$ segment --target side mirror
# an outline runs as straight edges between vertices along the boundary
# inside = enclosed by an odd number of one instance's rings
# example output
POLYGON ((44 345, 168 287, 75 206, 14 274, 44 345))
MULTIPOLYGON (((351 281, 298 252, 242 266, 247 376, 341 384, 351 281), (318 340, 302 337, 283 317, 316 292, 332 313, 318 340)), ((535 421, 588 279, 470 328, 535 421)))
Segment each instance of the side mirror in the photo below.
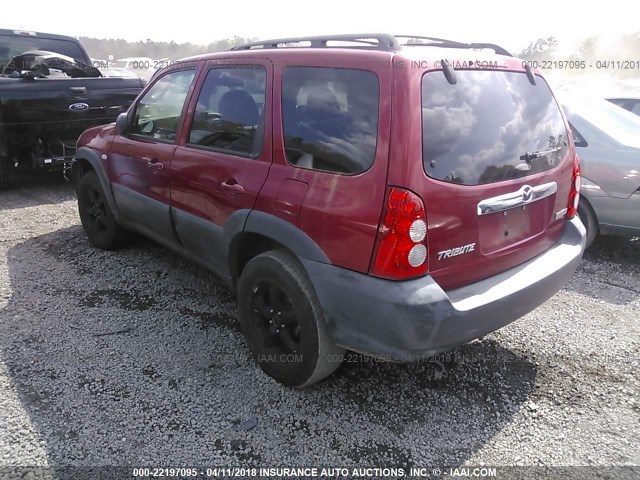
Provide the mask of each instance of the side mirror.
POLYGON ((116 120, 116 130, 118 134, 122 135, 126 134, 127 131, 129 127, 129 123, 127 111, 119 114, 116 120))

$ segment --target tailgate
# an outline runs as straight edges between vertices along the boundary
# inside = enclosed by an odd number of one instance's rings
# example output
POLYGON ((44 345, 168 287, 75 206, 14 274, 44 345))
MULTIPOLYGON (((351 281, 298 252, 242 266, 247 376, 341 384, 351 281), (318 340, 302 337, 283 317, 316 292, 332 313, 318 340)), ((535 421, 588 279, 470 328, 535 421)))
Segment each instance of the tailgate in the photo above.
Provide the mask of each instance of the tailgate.
POLYGON ((45 78, 33 80, 19 79, 9 82, 3 82, 1 95, 2 99, 4 122, 10 126, 41 124, 48 124, 53 128, 56 124, 59 128, 72 129, 76 123, 82 132, 88 126, 113 122, 118 114, 126 110, 143 88, 142 80, 135 78, 45 78))
POLYGON ((545 81, 539 76, 533 86, 524 72, 501 70, 455 70, 456 84, 449 83, 442 70, 426 72, 420 80, 421 100, 421 147, 420 169, 414 176, 410 186, 424 199, 427 214, 429 264, 431 275, 444 289, 452 289, 489 277, 525 262, 547 249, 557 241, 564 225, 572 173, 573 147, 568 136, 563 116, 545 81))

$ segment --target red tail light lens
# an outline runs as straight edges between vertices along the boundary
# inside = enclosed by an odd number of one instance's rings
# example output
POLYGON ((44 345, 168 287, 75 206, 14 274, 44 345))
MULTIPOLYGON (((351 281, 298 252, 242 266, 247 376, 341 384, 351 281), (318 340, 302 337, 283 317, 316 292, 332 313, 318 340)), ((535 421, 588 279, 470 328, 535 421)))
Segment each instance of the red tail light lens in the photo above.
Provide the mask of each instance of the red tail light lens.
POLYGON ((388 191, 386 208, 383 221, 378 230, 375 251, 370 271, 372 275, 384 278, 398 280, 412 278, 425 275, 428 271, 426 240, 427 228, 425 210, 422 200, 417 195, 410 191, 392 186, 388 191))
POLYGON ((580 196, 581 180, 581 176, 579 158, 577 154, 574 156, 573 171, 569 200, 566 216, 567 219, 572 219, 576 215, 580 196))

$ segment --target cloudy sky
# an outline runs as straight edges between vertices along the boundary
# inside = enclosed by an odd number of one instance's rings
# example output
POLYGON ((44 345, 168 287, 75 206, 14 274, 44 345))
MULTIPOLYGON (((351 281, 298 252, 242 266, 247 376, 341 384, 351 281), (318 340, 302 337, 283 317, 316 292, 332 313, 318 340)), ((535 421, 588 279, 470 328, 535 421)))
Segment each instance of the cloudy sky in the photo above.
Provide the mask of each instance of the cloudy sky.
POLYGON ((479 41, 497 43, 516 52, 527 46, 529 42, 541 37, 555 36, 568 49, 587 36, 626 33, 640 30, 636 14, 629 14, 629 3, 618 0, 597 3, 603 7, 596 9, 585 2, 549 0, 538 0, 527 2, 502 2, 497 0, 471 1, 463 0, 440 2, 419 1, 414 2, 398 1, 393 2, 332 0, 309 2, 289 0, 264 1, 260 0, 210 1, 182 0, 178 2, 168 1, 111 0, 97 4, 86 0, 35 0, 23 1, 3 0, 1 27, 102 38, 123 38, 131 41, 144 40, 187 42, 202 44, 234 36, 268 38, 328 33, 367 32, 381 31, 390 33, 434 36, 464 41, 479 41))

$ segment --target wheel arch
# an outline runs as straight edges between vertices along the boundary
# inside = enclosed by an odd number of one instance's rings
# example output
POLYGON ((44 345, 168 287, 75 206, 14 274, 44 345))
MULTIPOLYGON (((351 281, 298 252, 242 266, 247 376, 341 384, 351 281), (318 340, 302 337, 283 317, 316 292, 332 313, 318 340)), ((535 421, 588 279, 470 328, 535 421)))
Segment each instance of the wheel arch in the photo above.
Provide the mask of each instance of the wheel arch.
POLYGON ((226 231, 225 235, 229 237, 229 272, 234 283, 241 274, 243 269, 250 260, 260 254, 273 249, 286 249, 296 257, 300 257, 327 264, 331 263, 319 246, 303 231, 287 221, 268 213, 257 211, 252 211, 246 215, 246 220, 243 226, 238 225, 231 231, 226 231))
POLYGON ((111 210, 117 218, 120 216, 114 198, 104 163, 100 158, 97 152, 86 147, 79 147, 76 152, 75 159, 72 165, 72 177, 74 185, 77 189, 78 183, 81 177, 90 171, 94 171, 97 176, 111 210))
POLYGON ((601 233, 600 223, 596 212, 588 198, 584 195, 580 195, 580 198, 577 211, 578 214, 587 231, 587 240, 586 247, 589 247, 601 233), (588 222, 585 223, 584 219, 588 222), (582 217, 586 215, 586 218, 582 217))
POLYGON ((579 210, 581 205, 583 208, 587 208, 593 216, 596 221, 596 223, 599 227, 599 220, 596 212, 592 204, 592 203, 586 195, 582 194, 581 193, 578 208, 579 210))

